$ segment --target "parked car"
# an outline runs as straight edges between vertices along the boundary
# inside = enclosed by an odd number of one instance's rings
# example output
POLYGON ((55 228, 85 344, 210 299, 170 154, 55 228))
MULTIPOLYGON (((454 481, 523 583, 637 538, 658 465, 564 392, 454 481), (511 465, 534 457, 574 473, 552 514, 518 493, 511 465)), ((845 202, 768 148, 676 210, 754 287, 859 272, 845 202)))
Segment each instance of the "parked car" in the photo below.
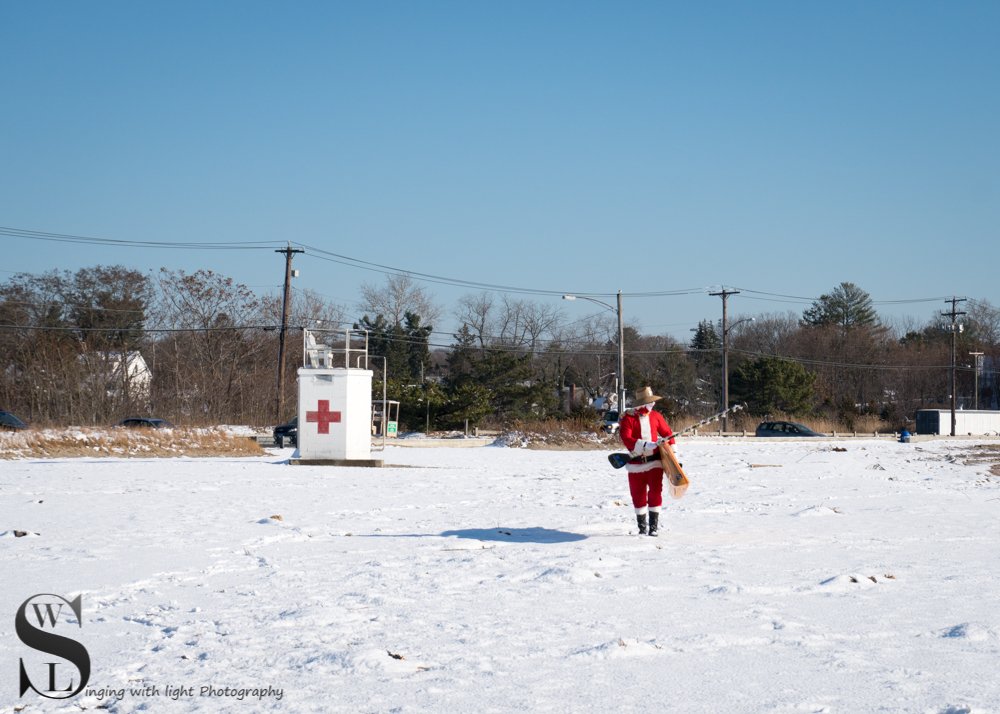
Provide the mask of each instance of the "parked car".
POLYGON ((273 436, 275 444, 280 448, 284 448, 286 442, 293 447, 297 446, 297 416, 290 421, 284 424, 275 427, 273 431, 273 436))
POLYGON ((608 410, 603 415, 600 429, 606 433, 613 434, 617 433, 619 429, 619 413, 615 410, 608 410))
POLYGON ((28 425, 13 414, 6 411, 0 411, 0 429, 7 430, 20 430, 27 429, 28 425))
POLYGON ((114 425, 117 427, 134 428, 174 428, 173 424, 166 420, 158 418, 153 418, 131 417, 123 420, 114 425))
POLYGON ((799 423, 784 421, 770 421, 768 422, 763 422, 757 426, 755 433, 756 437, 815 437, 824 436, 799 423))

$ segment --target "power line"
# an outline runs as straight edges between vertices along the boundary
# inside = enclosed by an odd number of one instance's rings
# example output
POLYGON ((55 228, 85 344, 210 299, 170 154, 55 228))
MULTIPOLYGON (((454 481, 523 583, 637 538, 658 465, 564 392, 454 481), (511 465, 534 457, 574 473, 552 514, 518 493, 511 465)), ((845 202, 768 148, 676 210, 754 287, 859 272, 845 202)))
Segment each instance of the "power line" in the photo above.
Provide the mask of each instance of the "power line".
POLYGON ((130 314, 137 314, 144 315, 147 310, 139 309, 110 308, 73 302, 56 300, 39 303, 21 300, 4 300, 0 305, 5 306, 11 306, 25 308, 35 308, 43 310, 59 306, 66 308, 78 309, 90 312, 130 314))
MULTIPOLYGON (((755 290, 747 288, 738 288, 742 292, 748 293, 747 299, 778 302, 801 303, 812 303, 820 300, 820 297, 811 297, 799 296, 755 290)), ((926 297, 902 299, 882 300, 873 300, 872 305, 889 305, 912 304, 930 302, 937 302, 946 298, 938 296, 926 297)))
MULTIPOLYGON (((938 370, 947 368, 947 365, 897 365, 866 363, 856 363, 838 362, 770 353, 750 350, 732 349, 731 351, 751 357, 768 357, 790 361, 805 365, 843 369, 865 369, 876 370, 921 369, 938 370)), ((718 350, 706 350, 710 352, 718 350)))
MULTIPOLYGON (((307 256, 381 274, 407 276, 423 282, 506 293, 545 296, 560 296, 564 294, 574 294, 582 297, 607 298, 615 297, 617 292, 591 292, 575 290, 557 290, 514 286, 455 278, 416 271, 344 255, 303 243, 294 242, 286 244, 299 246, 307 256)), ((114 239, 0 226, 0 235, 32 240, 121 247, 189 250, 272 250, 281 248, 283 241, 175 241, 128 239, 114 239)), ((736 289, 747 294, 746 299, 799 303, 813 303, 821 298, 785 294, 745 288, 736 289)), ((670 297, 711 293, 709 287, 693 287, 674 290, 622 293, 624 299, 670 297)), ((937 296, 903 299, 873 300, 873 305, 897 305, 939 301, 946 298, 937 296)))
MULTIPOLYGON (((304 248, 306 255, 322 260, 384 274, 410 277, 419 281, 458 287, 464 287, 504 293, 559 297, 565 294, 573 294, 583 297, 615 297, 618 293, 598 293, 567 290, 560 290, 529 288, 453 278, 406 269, 359 259, 325 250, 301 243, 296 243, 304 248)), ((623 297, 661 297, 703 293, 707 288, 690 288, 680 290, 634 293, 623 293, 623 297)))
MULTIPOLYGON (((61 233, 48 232, 0 226, 0 235, 32 240, 103 246, 190 250, 272 250, 281 244, 277 241, 160 241, 127 239, 112 239, 61 233)), ((415 271, 351 257, 302 243, 293 243, 302 248, 298 251, 318 259, 351 267, 389 275, 405 275, 424 282, 516 294, 555 296, 571 293, 579 295, 609 297, 617 293, 589 293, 581 291, 528 288, 454 278, 415 271)), ((659 297, 702 293, 706 288, 693 288, 689 289, 623 294, 626 297, 659 297)))
POLYGON ((280 244, 276 241, 165 241, 111 239, 69 234, 54 233, 0 226, 0 235, 42 241, 91 245, 192 250, 234 250, 271 249, 280 244))
POLYGON ((179 328, 136 326, 104 327, 87 327, 67 325, 62 326, 22 325, 0 324, 0 331, 28 331, 51 332, 94 333, 108 332, 139 331, 147 333, 217 332, 258 330, 267 331, 275 331, 279 329, 278 325, 263 324, 251 325, 236 325, 209 327, 189 327, 179 328))

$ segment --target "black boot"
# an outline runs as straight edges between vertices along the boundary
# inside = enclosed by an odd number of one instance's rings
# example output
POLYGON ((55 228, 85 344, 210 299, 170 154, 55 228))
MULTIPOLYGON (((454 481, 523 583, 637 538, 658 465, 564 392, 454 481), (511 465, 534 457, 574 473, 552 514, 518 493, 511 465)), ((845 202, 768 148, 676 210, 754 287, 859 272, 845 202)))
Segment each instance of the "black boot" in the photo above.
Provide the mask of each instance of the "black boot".
POLYGON ((641 535, 647 534, 647 518, 646 514, 638 514, 636 515, 639 533, 641 535))
POLYGON ((658 536, 658 526, 659 512, 649 511, 649 519, 648 536, 658 536))

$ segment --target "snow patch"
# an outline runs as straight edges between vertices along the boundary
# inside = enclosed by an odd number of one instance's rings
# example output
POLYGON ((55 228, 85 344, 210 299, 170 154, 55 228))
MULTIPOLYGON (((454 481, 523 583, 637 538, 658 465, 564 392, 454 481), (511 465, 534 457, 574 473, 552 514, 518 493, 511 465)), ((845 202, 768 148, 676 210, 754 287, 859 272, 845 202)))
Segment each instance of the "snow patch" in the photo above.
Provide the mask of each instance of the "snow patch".
POLYGON ((610 659, 640 657, 646 657, 654 655, 661 655, 665 653, 664 648, 657 644, 655 640, 641 640, 637 638, 620 638, 593 646, 581 648, 571 653, 573 657, 579 657, 591 659, 610 659))
POLYGON ((791 514, 796 517, 823 517, 842 514, 842 511, 838 507, 822 506, 811 506, 795 513, 791 514))
MULTIPOLYGON (((824 463, 806 444, 691 439, 683 447, 693 486, 684 500, 665 504, 661 538, 637 538, 626 478, 594 450, 556 451, 458 446, 422 449, 387 447, 387 466, 376 473, 353 468, 297 469, 269 456, 183 459, 49 458, 0 460, 0 560, 11 585, 0 592, 0 612, 14 613, 39 584, 68 597, 83 593, 83 641, 95 663, 92 684, 111 686, 138 677, 152 683, 283 686, 284 698, 257 709, 292 711, 591 711, 661 709, 682 694, 688 711, 856 711, 861 705, 925 713, 1000 711, 1000 682, 995 675, 1000 628, 1000 576, 991 568, 1000 538, 1000 483, 983 483, 980 464, 943 460, 947 442, 923 441, 919 452, 871 440, 824 463), (781 476, 751 477, 738 467, 744 463, 782 464, 781 476), (13 528, 41 532, 39 542, 14 540, 13 528), (850 516, 817 522, 833 503, 850 516), (886 468, 877 476, 865 469, 867 453, 886 468)), ((177 705, 187 711, 255 709, 244 704, 206 701, 177 705)), ((108 706, 114 712, 164 708, 156 702, 131 699, 108 706)), ((21 703, 11 686, 0 692, 0 709, 11 710, 21 703)))

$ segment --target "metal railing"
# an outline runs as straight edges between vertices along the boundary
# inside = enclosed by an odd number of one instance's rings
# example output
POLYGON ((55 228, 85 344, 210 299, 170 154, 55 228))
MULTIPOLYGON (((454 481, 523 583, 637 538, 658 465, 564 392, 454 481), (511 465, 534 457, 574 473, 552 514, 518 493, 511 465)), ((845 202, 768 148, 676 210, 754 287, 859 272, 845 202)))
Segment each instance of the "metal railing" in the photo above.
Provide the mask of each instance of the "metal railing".
POLYGON ((342 368, 350 369, 353 361, 356 368, 368 369, 368 348, 369 334, 367 330, 312 328, 303 328, 303 366, 307 368, 342 368))

